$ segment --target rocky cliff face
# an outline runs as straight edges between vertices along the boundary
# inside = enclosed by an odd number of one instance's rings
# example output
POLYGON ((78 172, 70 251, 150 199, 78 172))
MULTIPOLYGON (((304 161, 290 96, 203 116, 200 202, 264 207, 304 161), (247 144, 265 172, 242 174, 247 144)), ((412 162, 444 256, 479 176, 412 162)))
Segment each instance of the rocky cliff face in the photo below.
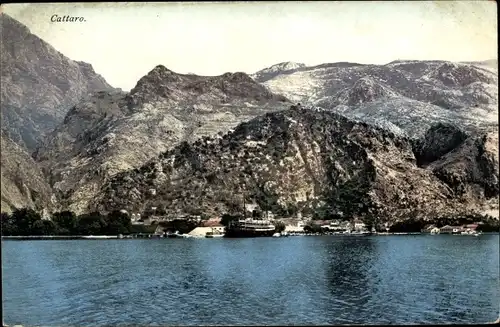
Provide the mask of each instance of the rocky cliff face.
POLYGON ((437 123, 428 130, 423 137, 414 141, 414 151, 417 161, 417 165, 424 166, 437 160, 446 154, 462 145, 462 144, 468 137, 467 133, 466 133, 455 125, 441 123, 437 123))
POLYGON ((380 125, 390 125, 411 137, 420 138, 430 126, 439 122, 456 124, 461 128, 469 131, 484 130, 496 130, 498 126, 498 72, 496 62, 453 63, 442 61, 396 61, 385 65, 366 65, 347 63, 326 64, 312 67, 296 67, 283 73, 279 71, 270 77, 264 77, 266 69, 253 75, 256 80, 264 84, 272 91, 282 94, 295 101, 338 112, 349 117, 380 125))
POLYGON ((6 135, 2 132, 1 139, 1 212, 11 212, 14 208, 28 207, 40 210, 46 209, 50 210, 56 208, 53 201, 51 188, 40 169, 24 148, 15 143, 6 135))
POLYGON ((454 148, 446 155, 430 163, 427 168, 432 170, 435 175, 451 187, 455 195, 470 197, 471 194, 483 193, 486 198, 492 198, 498 195, 499 189, 498 144, 498 132, 496 133, 484 133, 474 136, 470 136, 466 139, 458 146, 454 148))
POLYGON ((492 141, 483 137, 469 136, 470 142, 447 150, 429 151, 438 157, 429 167, 418 165, 412 140, 364 123, 351 120, 335 113, 293 107, 289 110, 266 114, 239 125, 234 131, 224 135, 200 140, 192 144, 184 142, 152 159, 139 168, 117 174, 105 183, 86 210, 103 210, 124 209, 134 212, 141 212, 152 207, 170 214, 196 214, 219 215, 225 212, 241 212, 244 195, 247 203, 254 203, 265 209, 270 209, 279 214, 300 212, 307 214, 315 210, 327 211, 341 217, 378 217, 381 221, 442 216, 470 212, 483 212, 488 199, 497 199, 499 190, 492 187, 498 179, 498 158, 485 154, 492 141), (459 166, 466 168, 460 183, 470 188, 470 192, 456 192, 447 176, 452 176, 459 166), (474 157, 465 167, 461 164, 462 152, 470 152, 474 157))
POLYGON ((56 127, 63 119, 69 108, 79 102, 82 97, 95 91, 111 89, 110 85, 99 75, 95 73, 90 64, 71 60, 60 53, 51 46, 30 32, 27 27, 5 14, 0 14, 1 48, 1 82, 0 87, 2 122, 2 129, 16 143, 27 148, 30 152, 35 149, 41 138, 56 127))
POLYGON ((78 213, 85 209, 104 181, 119 172, 139 167, 151 158, 183 141, 191 142, 201 137, 227 132, 241 122, 270 111, 285 109, 291 104, 285 97, 274 94, 244 73, 229 73, 219 76, 203 76, 178 74, 160 65, 155 68, 138 81, 137 85, 128 93, 116 92, 99 92, 87 98, 71 109, 64 121, 50 136, 35 154, 35 158, 41 165, 48 176, 62 205, 78 213))

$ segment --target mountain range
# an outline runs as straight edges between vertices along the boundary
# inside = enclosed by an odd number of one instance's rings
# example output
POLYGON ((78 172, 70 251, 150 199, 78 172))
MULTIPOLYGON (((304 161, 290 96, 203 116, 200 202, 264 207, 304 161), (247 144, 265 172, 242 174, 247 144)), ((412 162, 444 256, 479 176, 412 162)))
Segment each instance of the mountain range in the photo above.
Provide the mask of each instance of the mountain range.
POLYGON ((282 63, 263 70, 253 75, 255 79, 276 93, 282 94, 293 101, 341 113, 350 118, 380 125, 411 137, 420 137, 433 124, 439 122, 453 123, 469 131, 480 130, 496 130, 498 125, 498 68, 496 60, 476 63, 457 63, 442 61, 408 61, 395 61, 385 65, 368 65, 343 62, 309 67, 302 64, 292 63, 282 63))
POLYGON ((498 84, 496 60, 482 63, 456 63, 441 61, 398 61, 383 65, 367 65, 345 62, 310 66, 286 61, 250 75, 241 72, 212 76, 176 73, 162 65, 154 66, 128 93, 112 87, 86 63, 72 61, 32 34, 25 26, 2 13, 2 212, 25 206, 52 211, 68 209, 78 213, 124 209, 130 212, 144 212, 154 207, 170 214, 201 214, 212 216, 239 211, 242 198, 282 214, 326 212, 335 216, 361 217, 369 215, 392 221, 411 216, 426 217, 490 212, 498 208, 498 84))
POLYGON ((64 121, 50 136, 35 153, 34 157, 50 179, 54 190, 61 200, 61 204, 76 212, 80 212, 85 209, 105 180, 119 172, 137 168, 150 159, 184 141, 192 142, 199 138, 229 131, 241 122, 270 111, 284 109, 292 104, 284 97, 272 93, 243 73, 229 73, 219 76, 212 77, 178 74, 162 66, 157 66, 139 81, 129 93, 113 92, 99 92, 71 108, 64 121))
POLYGON ((299 213, 311 214, 317 211, 327 211, 336 216, 362 217, 373 215, 384 221, 393 221, 411 216, 421 218, 483 212, 495 206, 487 206, 498 197, 498 134, 484 134, 470 135, 450 125, 435 125, 420 139, 415 141, 363 122, 357 122, 335 113, 293 106, 287 110, 262 115, 238 126, 235 131, 218 137, 199 140, 192 144, 184 142, 138 168, 118 174, 108 181, 87 211, 125 209, 140 213, 153 207, 170 215, 201 214, 216 216, 226 212, 242 212, 244 200, 282 215, 299 213))

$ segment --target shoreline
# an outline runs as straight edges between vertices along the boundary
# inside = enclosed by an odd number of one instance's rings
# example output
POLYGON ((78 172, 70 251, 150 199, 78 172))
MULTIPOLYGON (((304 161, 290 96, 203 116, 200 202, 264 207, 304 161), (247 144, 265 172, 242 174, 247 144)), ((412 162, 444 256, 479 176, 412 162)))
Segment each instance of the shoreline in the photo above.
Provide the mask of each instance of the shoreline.
MULTIPOLYGON (((75 235, 65 236, 61 235, 23 236, 2 236, 1 239, 4 240, 20 241, 25 240, 102 240, 119 239, 123 240, 138 239, 152 239, 169 238, 158 235, 150 234, 152 235, 87 235, 75 235)), ((280 238, 284 237, 305 236, 322 236, 345 237, 356 237, 379 236, 399 236, 403 235, 407 236, 426 235, 432 235, 428 233, 397 233, 380 233, 368 235, 333 234, 317 234, 313 233, 307 234, 306 233, 300 234, 293 234, 286 236, 281 236, 280 238)), ((498 232, 487 232, 482 235, 492 235, 499 234, 498 232)), ((462 236, 469 236, 467 235, 459 235, 462 236)), ((441 235, 447 235, 446 233, 441 235)))
POLYGON ((93 239, 91 240, 108 239, 122 239, 118 235, 98 236, 81 236, 77 235, 73 236, 53 235, 48 235, 36 236, 1 236, 2 240, 76 240, 80 239, 85 240, 93 239))

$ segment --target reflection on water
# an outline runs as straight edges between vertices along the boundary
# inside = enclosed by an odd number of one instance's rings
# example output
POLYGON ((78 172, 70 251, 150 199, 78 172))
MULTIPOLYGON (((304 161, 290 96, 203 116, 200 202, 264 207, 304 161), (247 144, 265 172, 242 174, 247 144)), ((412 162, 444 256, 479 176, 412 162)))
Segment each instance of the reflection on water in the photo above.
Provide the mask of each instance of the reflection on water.
POLYGON ((327 245, 328 249, 328 259, 329 263, 327 267, 329 298, 327 302, 329 305, 328 311, 331 315, 329 320, 332 323, 367 323, 367 315, 360 316, 361 310, 369 309, 367 304, 373 291, 373 281, 377 279, 377 275, 371 273, 371 268, 376 257, 379 256, 375 239, 371 237, 340 237, 335 239, 327 245))
POLYGON ((496 320, 498 314, 500 293, 498 235, 484 235, 480 237, 443 236, 329 237, 305 237, 242 239, 176 239, 142 240, 4 241, 2 245, 4 319, 7 324, 92 326, 120 324, 159 325, 250 325, 375 323, 478 323, 496 320))

